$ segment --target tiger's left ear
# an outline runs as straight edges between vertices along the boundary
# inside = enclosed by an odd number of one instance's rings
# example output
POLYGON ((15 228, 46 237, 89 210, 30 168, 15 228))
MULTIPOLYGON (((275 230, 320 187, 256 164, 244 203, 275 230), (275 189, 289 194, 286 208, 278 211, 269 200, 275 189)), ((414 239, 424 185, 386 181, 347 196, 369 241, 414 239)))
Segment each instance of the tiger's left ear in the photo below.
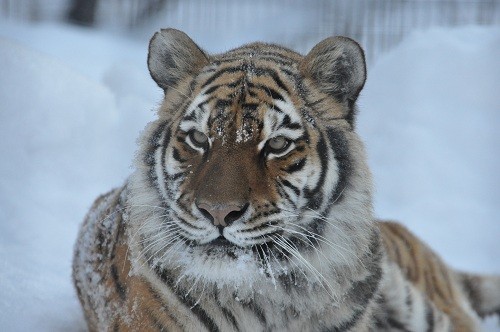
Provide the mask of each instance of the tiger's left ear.
POLYGON ((364 85, 366 78, 366 68, 364 52, 358 43, 351 39, 346 37, 331 37, 322 41, 314 47, 305 57, 302 62, 300 67, 302 74, 312 79, 319 87, 324 92, 332 96, 341 103, 347 102, 350 108, 352 107, 364 85))

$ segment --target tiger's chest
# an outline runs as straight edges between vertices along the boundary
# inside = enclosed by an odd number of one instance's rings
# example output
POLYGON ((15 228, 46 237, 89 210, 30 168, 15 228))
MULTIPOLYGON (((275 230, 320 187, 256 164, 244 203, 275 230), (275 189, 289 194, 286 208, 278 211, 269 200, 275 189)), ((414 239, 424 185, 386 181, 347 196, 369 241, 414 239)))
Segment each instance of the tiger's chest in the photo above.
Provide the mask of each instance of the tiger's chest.
MULTIPOLYGON (((133 330, 138 327, 147 329, 156 327, 174 331, 315 331, 334 330, 340 326, 356 326, 360 332, 366 327, 371 316, 371 308, 353 309, 352 294, 345 295, 347 300, 341 304, 332 304, 332 299, 323 289, 303 283, 300 278, 291 276, 277 277, 275 283, 261 282, 257 281, 253 284, 243 284, 231 287, 205 283, 203 279, 193 280, 185 280, 172 262, 171 269, 152 269, 139 259, 133 248, 129 247, 129 235, 132 233, 127 230, 127 215, 125 218, 119 217, 115 220, 116 224, 108 235, 116 240, 109 252, 100 273, 103 281, 109 290, 106 296, 108 319, 107 328, 121 331, 133 330)), ((344 294, 358 290, 346 286, 344 294)))

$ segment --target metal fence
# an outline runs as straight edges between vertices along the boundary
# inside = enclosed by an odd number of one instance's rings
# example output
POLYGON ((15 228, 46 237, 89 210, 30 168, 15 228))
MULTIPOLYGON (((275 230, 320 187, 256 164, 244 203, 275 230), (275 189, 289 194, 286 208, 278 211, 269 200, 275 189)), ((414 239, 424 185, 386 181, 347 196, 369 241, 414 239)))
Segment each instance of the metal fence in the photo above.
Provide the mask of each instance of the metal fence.
POLYGON ((279 42, 302 51, 306 50, 320 39, 333 35, 345 35, 359 41, 365 49, 369 61, 397 44, 412 30, 429 28, 435 26, 486 25, 500 25, 500 1, 496 0, 238 0, 76 0, 0 0, 0 19, 8 17, 27 20, 67 19, 69 14, 76 4, 96 3, 93 10, 91 25, 120 29, 137 30, 152 21, 167 17, 170 26, 182 25, 189 30, 201 27, 215 31, 231 30, 241 25, 265 20, 274 19, 277 23, 281 20, 294 20, 287 17, 293 12, 293 17, 308 20, 306 26, 289 21, 279 36, 279 42))

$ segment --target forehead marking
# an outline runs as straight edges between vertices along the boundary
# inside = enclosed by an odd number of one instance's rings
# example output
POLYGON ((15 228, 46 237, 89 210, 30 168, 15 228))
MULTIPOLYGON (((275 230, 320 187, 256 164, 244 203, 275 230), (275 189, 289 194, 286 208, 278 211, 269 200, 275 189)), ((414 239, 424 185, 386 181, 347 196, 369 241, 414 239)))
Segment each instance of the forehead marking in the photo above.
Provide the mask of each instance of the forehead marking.
POLYGON ((233 139, 238 143, 249 141, 255 136, 257 128, 262 128, 264 141, 274 136, 284 135, 291 139, 299 138, 302 134, 301 123, 301 117, 289 96, 289 89, 282 80, 278 68, 262 67, 255 67, 254 63, 241 59, 235 63, 214 72, 212 67, 210 71, 210 75, 202 86, 202 90, 191 103, 180 125, 181 130, 187 131, 194 128, 208 134, 214 125, 216 135, 228 139, 227 130, 229 121, 236 121, 233 139), (257 94, 259 90, 269 97, 272 101, 259 100, 265 96, 257 94), (233 107, 243 112, 235 113, 233 107), (260 77, 265 80, 256 79, 260 77), (235 74, 240 77, 236 78, 235 74), (222 89, 225 85, 226 89, 222 89))
POLYGON ((194 128, 202 132, 208 132, 207 124, 210 113, 209 109, 210 108, 206 107, 207 101, 211 98, 202 91, 201 93, 196 96, 187 109, 186 114, 180 124, 180 129, 186 132, 194 128))

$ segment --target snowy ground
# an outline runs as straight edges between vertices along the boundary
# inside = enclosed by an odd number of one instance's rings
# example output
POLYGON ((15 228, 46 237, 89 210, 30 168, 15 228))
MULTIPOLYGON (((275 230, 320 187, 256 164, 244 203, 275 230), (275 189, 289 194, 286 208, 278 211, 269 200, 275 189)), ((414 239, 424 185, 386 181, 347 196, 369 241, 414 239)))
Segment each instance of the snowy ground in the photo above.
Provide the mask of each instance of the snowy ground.
MULTIPOLYGON (((32 26, 0 21, 0 197, 0 331, 85 331, 84 322, 71 282, 70 273, 72 250, 79 224, 95 196, 122 183, 129 172, 138 133, 154 115, 153 109, 161 97, 161 92, 149 77, 145 63, 147 41, 61 25, 51 24, 32 26)), ((498 146, 500 135, 500 97, 498 93, 500 28, 468 27, 455 29, 437 29, 415 33, 396 49, 378 59, 369 69, 369 79, 360 99, 359 129, 366 142, 377 186, 376 211, 379 216, 401 220, 439 252, 453 267, 487 273, 500 273, 500 195, 498 146)), ((217 52, 252 39, 250 34, 228 46, 223 41, 200 33, 195 39, 208 50, 217 52)), ((485 331, 500 331, 495 321, 491 320, 485 325, 485 331)), ((268 40, 278 40, 279 36, 271 34, 268 40)))

